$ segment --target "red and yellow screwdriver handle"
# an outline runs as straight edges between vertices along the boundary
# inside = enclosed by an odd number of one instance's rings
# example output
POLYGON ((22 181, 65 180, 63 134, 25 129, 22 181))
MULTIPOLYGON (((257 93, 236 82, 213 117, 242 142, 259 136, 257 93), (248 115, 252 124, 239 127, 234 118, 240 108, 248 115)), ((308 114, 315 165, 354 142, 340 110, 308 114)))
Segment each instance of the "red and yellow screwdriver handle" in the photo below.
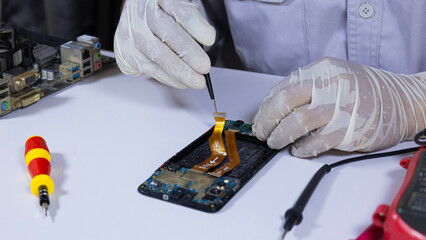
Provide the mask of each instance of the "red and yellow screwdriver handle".
POLYGON ((25 147, 25 161, 28 167, 28 172, 32 178, 31 185, 31 190, 34 195, 38 197, 42 188, 46 189, 49 195, 53 192, 54 188, 54 183, 50 175, 51 167, 50 163, 51 159, 51 156, 45 140, 39 136, 32 136, 26 140, 25 147))

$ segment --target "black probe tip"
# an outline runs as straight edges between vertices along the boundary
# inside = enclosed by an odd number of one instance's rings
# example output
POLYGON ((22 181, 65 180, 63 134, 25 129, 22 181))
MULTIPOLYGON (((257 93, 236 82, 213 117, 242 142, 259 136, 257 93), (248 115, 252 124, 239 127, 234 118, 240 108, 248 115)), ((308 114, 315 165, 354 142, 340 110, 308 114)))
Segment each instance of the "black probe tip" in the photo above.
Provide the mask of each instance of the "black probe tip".
POLYGON ((301 212, 293 208, 290 209, 285 212, 285 218, 286 220, 284 225, 284 229, 287 231, 290 231, 293 227, 294 225, 298 225, 302 220, 303 217, 301 212))

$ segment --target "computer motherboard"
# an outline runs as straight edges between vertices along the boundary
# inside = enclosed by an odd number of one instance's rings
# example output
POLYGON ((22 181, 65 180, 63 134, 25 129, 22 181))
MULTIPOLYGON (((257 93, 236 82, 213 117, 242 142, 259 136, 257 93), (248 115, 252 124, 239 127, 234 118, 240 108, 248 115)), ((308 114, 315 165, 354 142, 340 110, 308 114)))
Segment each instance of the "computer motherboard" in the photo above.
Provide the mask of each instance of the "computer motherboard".
POLYGON ((80 36, 74 41, 70 41, 28 31, 20 29, 10 28, 1 28, 0 34, 0 117, 18 109, 26 107, 51 94, 70 85, 99 72, 107 67, 115 64, 114 58, 102 56, 100 51, 101 47, 100 39, 94 36, 84 35, 80 36))
POLYGON ((212 175, 212 172, 226 164, 229 161, 228 156, 218 165, 207 172, 202 173, 191 171, 192 168, 206 160, 211 154, 208 138, 212 135, 213 128, 208 131, 167 161, 159 168, 143 183, 139 186, 138 191, 142 194, 177 204, 208 212, 215 212, 220 210, 251 178, 271 159, 279 152, 268 147, 266 143, 259 140, 253 135, 251 128, 251 124, 247 124, 240 120, 239 121, 225 120, 224 131, 231 129, 237 131, 236 135, 236 143, 240 162, 235 168, 219 177, 212 175))

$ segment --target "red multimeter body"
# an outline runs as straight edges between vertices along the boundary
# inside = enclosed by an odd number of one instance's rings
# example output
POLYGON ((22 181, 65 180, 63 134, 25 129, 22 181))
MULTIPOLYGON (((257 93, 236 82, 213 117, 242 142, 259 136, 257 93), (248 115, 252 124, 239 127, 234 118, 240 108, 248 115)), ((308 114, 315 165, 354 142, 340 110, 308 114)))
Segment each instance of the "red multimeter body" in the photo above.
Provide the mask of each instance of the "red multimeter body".
POLYGON ((380 205, 373 216, 373 222, 376 228, 383 228, 383 240, 426 240, 426 149, 423 145, 417 153, 412 157, 405 158, 400 161, 400 165, 408 170, 401 188, 392 203, 390 207, 387 205, 380 205))

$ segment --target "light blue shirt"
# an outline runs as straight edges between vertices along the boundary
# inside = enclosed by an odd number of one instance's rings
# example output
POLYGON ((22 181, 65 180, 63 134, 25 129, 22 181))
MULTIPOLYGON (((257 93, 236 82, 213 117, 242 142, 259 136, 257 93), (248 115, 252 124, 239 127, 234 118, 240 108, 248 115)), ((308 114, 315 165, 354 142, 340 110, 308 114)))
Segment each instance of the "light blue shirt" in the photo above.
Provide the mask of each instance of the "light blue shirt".
MULTIPOLYGON (((300 67, 308 64, 325 56, 329 56, 397 73, 411 74, 426 71, 426 0, 222 0, 203 0, 206 11, 211 18, 213 24, 224 23, 223 19, 215 22, 214 18, 226 18, 236 51, 245 69, 253 71, 282 75, 286 75, 300 67), (224 14, 218 13, 222 7, 224 14)), ((218 33, 219 38, 224 33, 218 33)), ((221 40, 216 42, 221 45, 221 40)))

